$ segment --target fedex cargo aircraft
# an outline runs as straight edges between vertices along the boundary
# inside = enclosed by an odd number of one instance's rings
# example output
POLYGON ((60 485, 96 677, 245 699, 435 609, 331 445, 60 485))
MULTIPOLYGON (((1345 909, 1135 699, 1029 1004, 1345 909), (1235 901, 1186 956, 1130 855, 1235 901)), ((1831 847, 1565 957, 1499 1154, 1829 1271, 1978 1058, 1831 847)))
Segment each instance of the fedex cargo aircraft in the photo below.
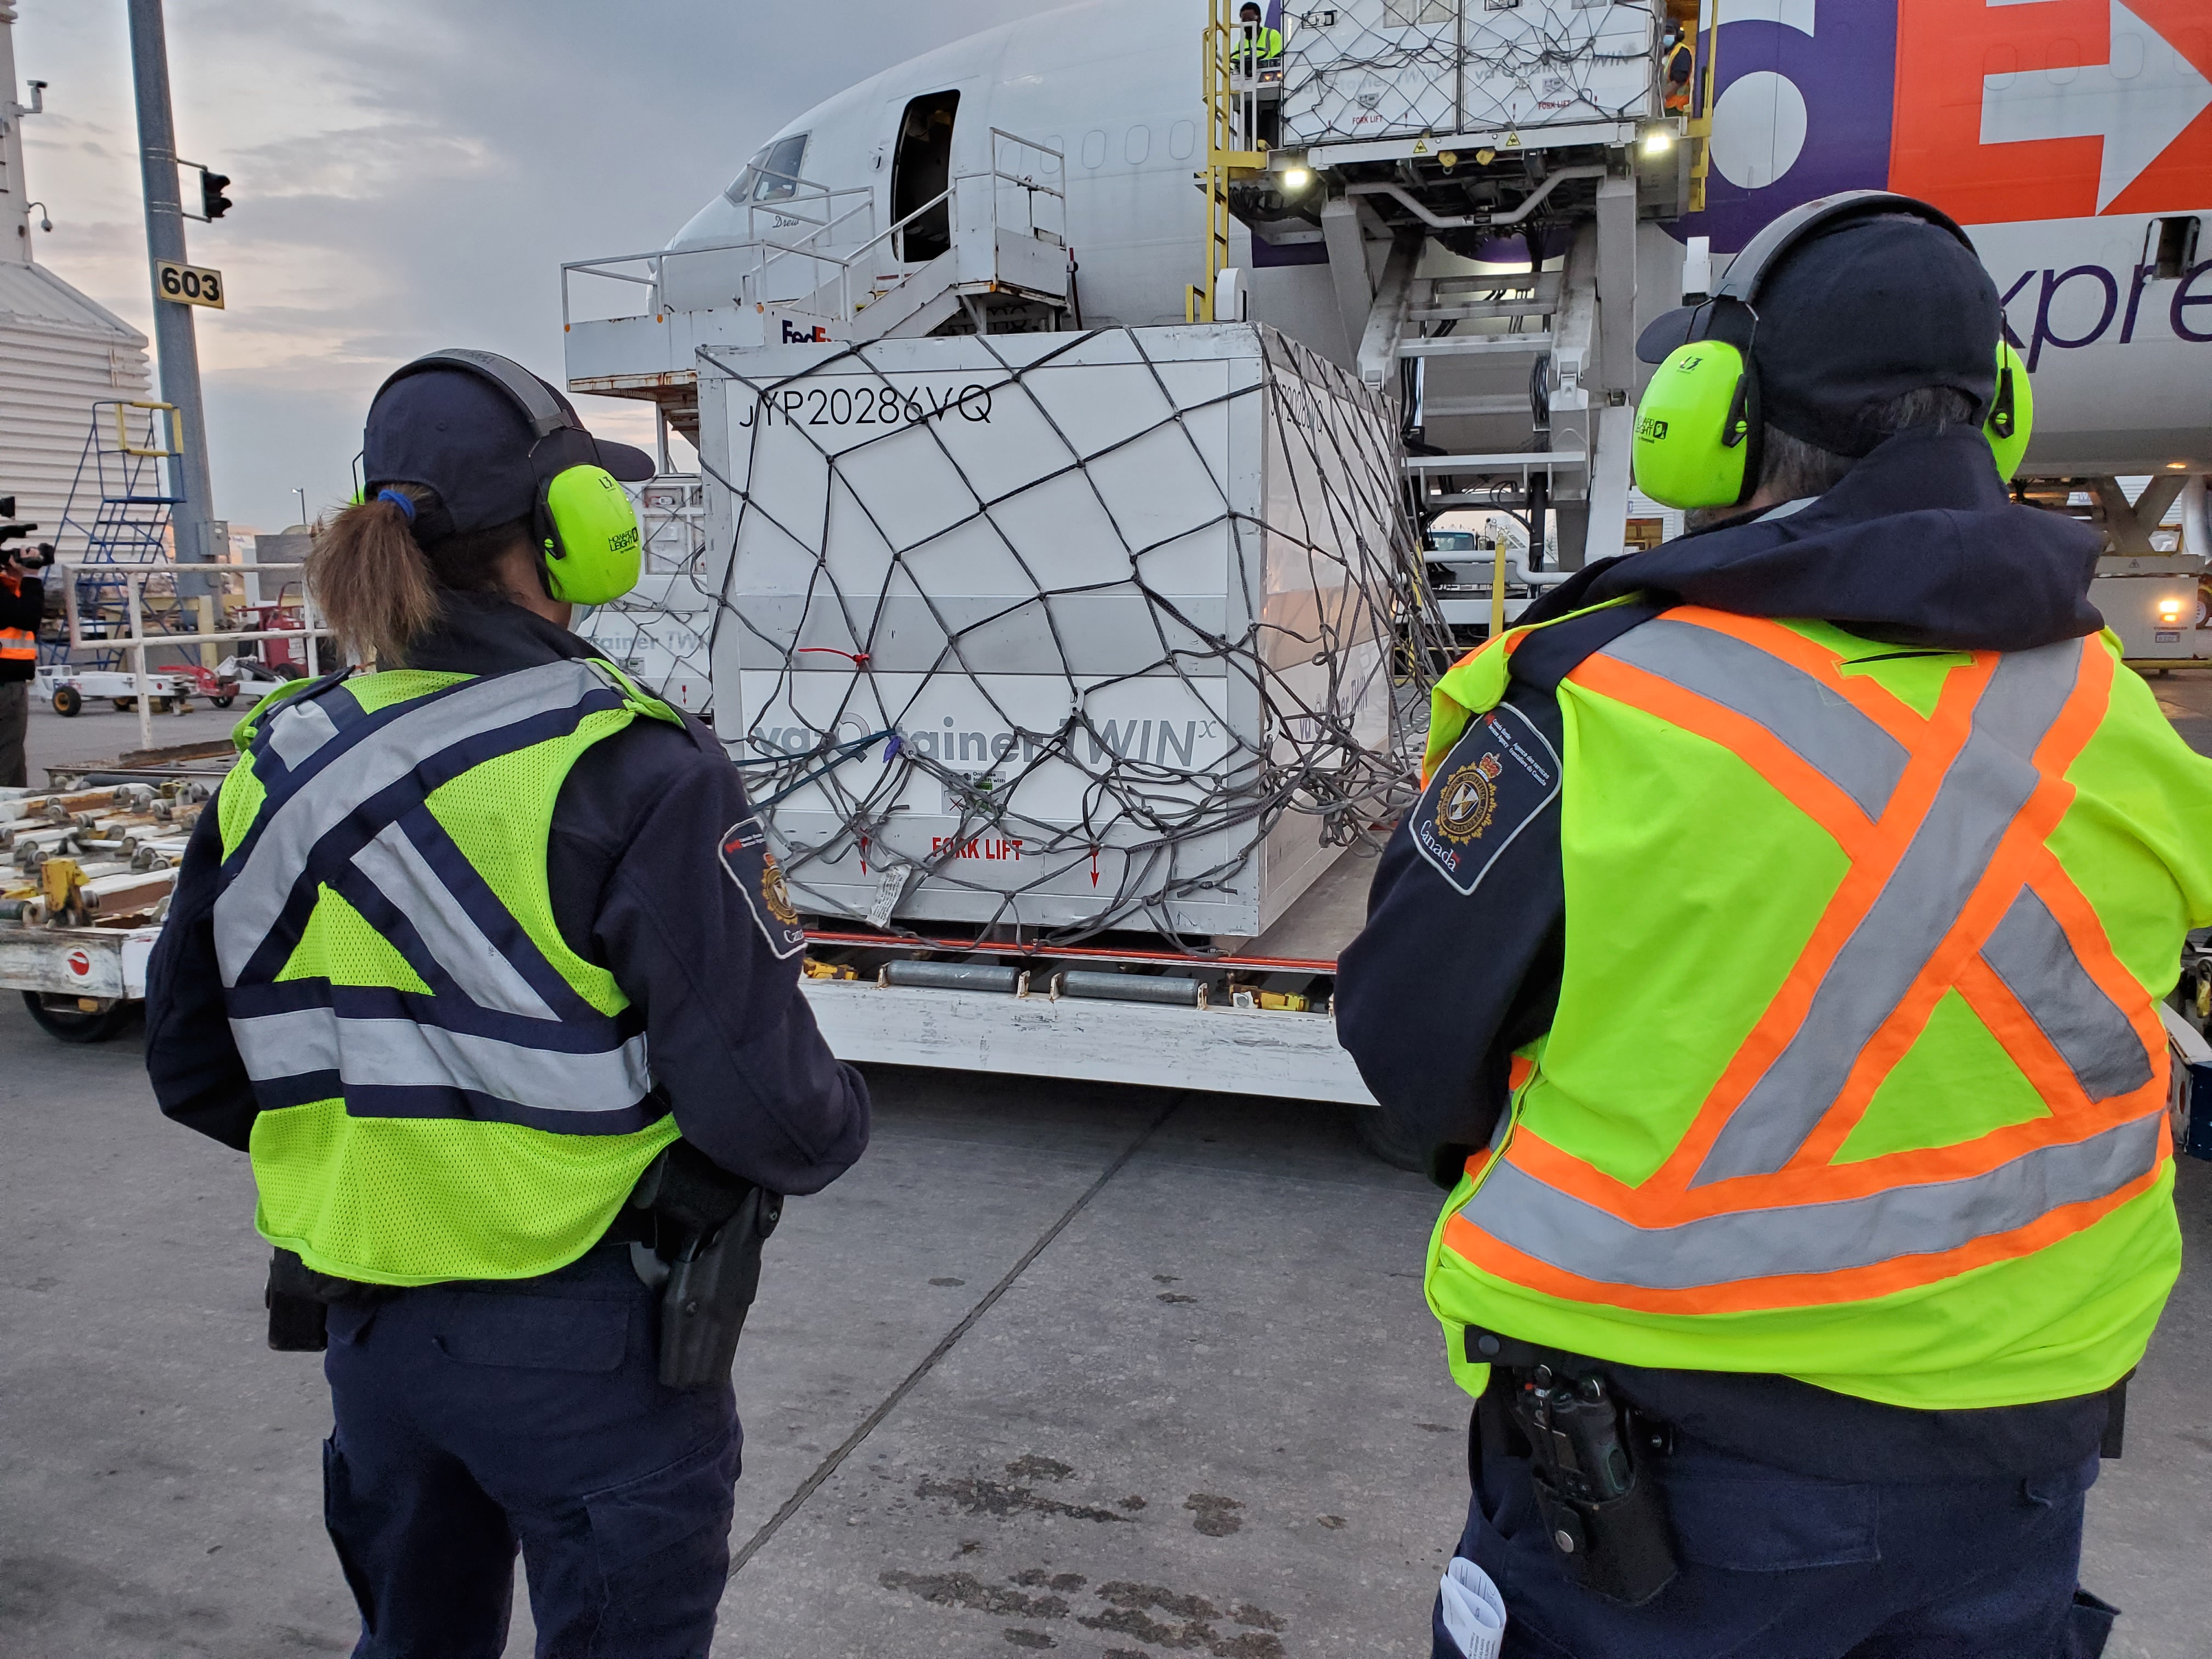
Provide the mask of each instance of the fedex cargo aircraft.
MULTIPOLYGON (((2212 4, 2187 0, 1671 0, 1698 52, 1695 115, 1711 110, 1710 162, 1702 210, 1650 216, 1638 233, 1639 314, 1678 302, 1681 246, 1708 237, 1717 263, 1779 211, 1840 188, 1886 187, 1930 199, 1966 225, 2006 301, 2008 325, 2034 372, 2039 423, 2027 470, 2045 478, 2212 473, 2212 4)), ((1188 285, 1200 275, 1204 200, 1194 180, 1206 159, 1196 47, 1206 10, 1196 0, 1091 0, 972 36, 882 72, 787 123, 668 245, 702 257, 666 268, 665 304, 705 307, 733 292, 708 250, 807 229, 806 200, 866 201, 867 226, 891 226, 963 171, 986 171, 1007 133, 1065 157, 1042 162, 1065 198, 1065 239, 1078 264, 1076 310, 1085 324, 1182 321, 1188 285)), ((1358 331, 1332 287, 1316 209, 1359 169, 1328 173, 1304 200, 1244 189, 1230 258, 1249 269, 1250 313, 1349 363, 1358 331)), ((914 270, 938 249, 917 223, 870 252, 884 283, 914 270)), ((1370 236, 1412 222, 1386 193, 1415 170, 1367 168, 1370 236)), ((1338 10, 1273 2, 1267 21, 1290 36, 1337 26, 1338 10)), ((1560 3, 1559 17, 1620 15, 1656 46, 1649 7, 1560 3)), ((1461 0, 1383 0, 1386 19, 1446 17, 1461 0)), ((579 388, 666 392, 592 374, 572 337, 571 372, 579 388)), ((1517 178, 1523 199, 1543 191, 1534 164, 1517 178)), ((1575 201, 1573 184, 1545 202, 1547 213, 1575 201)), ((1496 201, 1516 200, 1502 172, 1496 201)))

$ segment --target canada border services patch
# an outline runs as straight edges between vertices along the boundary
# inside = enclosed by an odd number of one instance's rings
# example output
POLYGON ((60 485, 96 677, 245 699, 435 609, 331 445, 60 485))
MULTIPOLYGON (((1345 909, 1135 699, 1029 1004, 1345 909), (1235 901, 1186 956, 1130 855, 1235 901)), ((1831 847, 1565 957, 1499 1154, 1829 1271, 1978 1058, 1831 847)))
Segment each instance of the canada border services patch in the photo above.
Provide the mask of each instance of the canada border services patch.
POLYGON ((1561 763, 1550 741, 1524 714, 1509 704, 1502 704, 1475 719, 1438 768, 1410 817, 1411 835, 1419 854, 1460 895, 1471 896, 1498 857, 1525 827, 1559 795, 1561 763))
POLYGON ((720 859, 774 955, 781 961, 804 951, 807 938, 802 919, 791 900, 786 878, 776 858, 770 850, 757 815, 735 823, 720 838, 720 859))

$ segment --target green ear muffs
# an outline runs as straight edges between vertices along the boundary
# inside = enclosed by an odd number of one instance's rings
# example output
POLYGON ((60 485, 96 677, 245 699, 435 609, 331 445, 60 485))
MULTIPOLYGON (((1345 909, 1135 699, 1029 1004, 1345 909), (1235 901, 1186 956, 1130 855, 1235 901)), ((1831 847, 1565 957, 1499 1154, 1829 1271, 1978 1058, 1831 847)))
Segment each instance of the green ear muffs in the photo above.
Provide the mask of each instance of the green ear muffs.
POLYGON ((2033 428, 2033 397, 2031 380, 2024 361, 2009 342, 2001 337, 1997 348, 1997 375, 1996 389, 1984 430, 1991 447, 2000 477, 2010 483, 2023 460, 2033 428))
MULTIPOLYGON (((1665 506, 1686 509, 1736 505, 1747 499, 1759 476, 1760 424, 1757 416, 1755 378, 1746 373, 1741 352, 1726 343, 1705 338, 1679 347, 1660 365, 1638 405, 1632 452, 1637 487, 1665 506)), ((1996 386, 1984 429, 2001 477, 2011 483, 2021 464, 2033 429, 2033 397, 2030 376, 2018 350, 2002 337, 1997 344, 1996 386)))
POLYGON ((1635 482, 1643 493, 1666 506, 1686 509, 1735 505, 1749 496, 1759 476, 1761 430, 1755 383, 1737 346, 1707 337, 1678 347, 1661 363, 1638 404, 1632 452, 1635 482))
POLYGON ((501 389, 527 421, 534 440, 529 456, 538 490, 532 516, 547 593, 556 600, 588 605, 609 603, 633 588, 641 574, 642 539, 635 510, 621 483, 603 466, 575 458, 602 453, 566 403, 521 365, 492 352, 448 348, 425 355, 397 370, 384 384, 385 388, 411 374, 432 369, 458 369, 501 389))
MULTIPOLYGON (((1972 251, 1973 242, 1955 222, 1931 204, 1886 191, 1846 191, 1802 204, 1763 227, 1729 263, 1709 299, 1654 321, 1650 329, 1660 330, 1688 314, 1680 331, 1666 337, 1686 339, 1662 360, 1639 403, 1632 451, 1636 483, 1644 494, 1666 505, 1684 509, 1741 505, 1754 493, 1761 467, 1757 376, 1747 366, 1755 355, 1756 305, 1765 278, 1796 245, 1854 217, 1899 212, 1924 219, 1972 251)), ((2000 473, 2009 482, 2023 459, 2032 426, 2033 396, 2024 362, 2002 333, 1997 347, 1996 382, 1984 428, 2000 473)))
POLYGON ((585 605, 605 605, 629 592, 638 582, 641 568, 641 537, 635 511, 626 491, 607 471, 596 465, 576 465, 563 470, 546 483, 541 492, 538 532, 549 592, 555 600, 585 605))

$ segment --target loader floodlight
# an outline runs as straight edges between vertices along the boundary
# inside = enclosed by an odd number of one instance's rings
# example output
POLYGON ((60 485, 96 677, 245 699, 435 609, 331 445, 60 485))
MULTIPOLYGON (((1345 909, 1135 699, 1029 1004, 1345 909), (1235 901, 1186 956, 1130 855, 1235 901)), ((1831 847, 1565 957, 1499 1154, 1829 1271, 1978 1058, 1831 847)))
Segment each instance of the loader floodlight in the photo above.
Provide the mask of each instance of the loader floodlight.
POLYGON ((1648 129, 1643 137, 1642 146, 1643 152, 1649 156, 1663 155, 1673 148, 1674 141, 1674 134, 1667 128, 1662 126, 1648 129))
POLYGON ((1311 184, 1314 176, 1310 169, 1301 166, 1286 168, 1282 175, 1282 184, 1286 190, 1295 192, 1303 191, 1311 184))

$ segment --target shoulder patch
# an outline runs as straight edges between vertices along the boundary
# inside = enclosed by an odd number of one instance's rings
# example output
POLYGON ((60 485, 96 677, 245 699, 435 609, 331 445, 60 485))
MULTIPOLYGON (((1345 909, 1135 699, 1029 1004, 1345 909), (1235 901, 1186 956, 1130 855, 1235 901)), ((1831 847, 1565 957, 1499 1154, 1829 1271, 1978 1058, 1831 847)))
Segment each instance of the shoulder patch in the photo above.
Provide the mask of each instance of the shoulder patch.
POLYGON ((1462 896, 1472 894, 1503 851, 1560 793, 1561 766, 1557 753, 1541 732, 1510 704, 1501 704, 1474 720, 1437 769, 1412 815, 1412 836, 1421 856, 1462 896))
POLYGON ((787 960, 805 949, 806 936, 801 917, 790 899, 787 882, 777 859, 768 848, 766 836, 756 815, 732 824, 721 836, 720 854, 723 866, 738 890, 775 957, 787 960))

